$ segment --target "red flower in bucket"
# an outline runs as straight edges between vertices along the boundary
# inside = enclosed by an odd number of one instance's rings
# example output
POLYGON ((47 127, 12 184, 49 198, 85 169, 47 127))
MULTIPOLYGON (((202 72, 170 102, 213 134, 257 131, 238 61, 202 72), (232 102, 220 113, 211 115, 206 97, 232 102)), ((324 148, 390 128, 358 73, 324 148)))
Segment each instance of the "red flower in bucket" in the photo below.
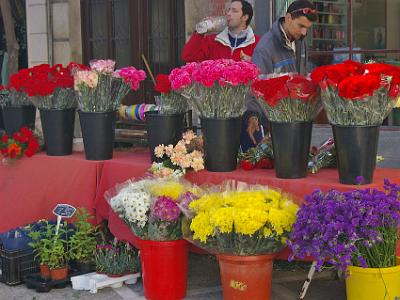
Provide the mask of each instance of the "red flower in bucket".
POLYGON ((168 95, 171 91, 171 84, 167 74, 160 74, 158 76, 157 74, 156 81, 155 90, 161 93, 162 94, 166 94, 168 95))

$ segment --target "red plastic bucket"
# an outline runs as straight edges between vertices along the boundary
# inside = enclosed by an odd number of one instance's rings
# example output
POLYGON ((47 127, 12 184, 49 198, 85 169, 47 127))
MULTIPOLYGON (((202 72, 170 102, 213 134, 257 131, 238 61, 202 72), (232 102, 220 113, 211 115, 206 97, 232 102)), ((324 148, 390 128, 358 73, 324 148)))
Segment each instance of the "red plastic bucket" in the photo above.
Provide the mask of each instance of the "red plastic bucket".
POLYGON ((185 240, 167 241, 158 241, 140 240, 140 251, 144 292, 146 298, 150 300, 181 300, 186 296, 188 259, 188 244, 185 240))
POLYGON ((222 254, 218 254, 217 257, 219 262, 223 292, 223 296, 225 300, 239 300, 243 299, 252 300, 269 300, 272 282, 273 261, 276 255, 274 254, 247 256, 241 256, 222 254))

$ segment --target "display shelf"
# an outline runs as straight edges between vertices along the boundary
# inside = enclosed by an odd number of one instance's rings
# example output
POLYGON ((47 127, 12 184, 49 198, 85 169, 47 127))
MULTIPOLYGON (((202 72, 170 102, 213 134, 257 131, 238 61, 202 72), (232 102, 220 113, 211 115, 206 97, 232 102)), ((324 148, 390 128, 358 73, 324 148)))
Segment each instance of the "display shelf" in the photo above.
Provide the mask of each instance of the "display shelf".
POLYGON ((318 19, 313 25, 308 38, 308 43, 313 50, 330 51, 340 47, 347 47, 347 4, 348 0, 340 0, 336 1, 328 0, 318 0, 313 2, 318 12, 318 19))
POLYGON ((316 4, 320 3, 327 4, 333 4, 346 5, 347 3, 340 1, 329 1, 319 0, 317 1, 313 1, 315 5, 316 4))
POLYGON ((322 11, 318 11, 318 14, 321 15, 333 15, 344 16, 347 14, 343 13, 327 12, 322 11))

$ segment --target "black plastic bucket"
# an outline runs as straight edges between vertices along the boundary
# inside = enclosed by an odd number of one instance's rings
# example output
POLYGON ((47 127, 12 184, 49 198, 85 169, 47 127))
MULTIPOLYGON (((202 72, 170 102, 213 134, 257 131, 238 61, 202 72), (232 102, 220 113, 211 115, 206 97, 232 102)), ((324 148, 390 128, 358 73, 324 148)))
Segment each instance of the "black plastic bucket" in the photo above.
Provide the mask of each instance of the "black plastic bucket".
POLYGON ((35 126, 36 112, 36 108, 31 105, 27 106, 4 106, 2 112, 4 125, 6 132, 10 136, 16 132, 19 132, 22 127, 27 127, 34 130, 35 126))
POLYGON ((4 130, 5 129, 3 119, 2 107, 0 107, 0 130, 4 130))
POLYGON ((85 112, 79 111, 79 115, 86 157, 87 160, 107 160, 113 158, 113 153, 115 134, 116 111, 108 112, 85 112))
POLYGON ((376 159, 378 146, 380 126, 346 126, 332 125, 336 150, 337 156, 337 161, 339 173, 339 179, 340 183, 353 185, 370 184, 373 180, 373 175, 376 165, 376 159))
POLYGON ((184 128, 184 114, 160 114, 156 111, 151 111, 145 113, 146 122, 148 143, 150 151, 151 160, 155 162, 156 158, 154 152, 155 147, 162 144, 166 146, 170 144, 175 145, 182 137, 183 132, 184 128))
POLYGON ((74 130, 75 112, 75 108, 63 110, 55 109, 40 109, 40 114, 45 144, 46 151, 47 155, 53 156, 57 156, 70 155, 72 152, 73 136, 74 130))
POLYGON ((303 178, 307 176, 307 167, 311 138, 312 126, 312 122, 270 122, 271 133, 274 156, 274 165, 277 178, 293 179, 298 178, 303 178))
POLYGON ((235 170, 237 166, 237 158, 240 144, 241 124, 242 117, 238 117, 234 118, 224 119, 204 118, 201 118, 201 124, 204 142, 205 167, 208 171, 217 172, 227 172, 235 170))

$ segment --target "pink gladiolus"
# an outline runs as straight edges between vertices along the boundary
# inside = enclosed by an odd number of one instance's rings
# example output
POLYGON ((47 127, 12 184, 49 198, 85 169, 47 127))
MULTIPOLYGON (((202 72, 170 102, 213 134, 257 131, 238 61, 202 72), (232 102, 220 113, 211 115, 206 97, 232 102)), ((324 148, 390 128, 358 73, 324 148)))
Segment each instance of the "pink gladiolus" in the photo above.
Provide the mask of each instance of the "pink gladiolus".
POLYGON ((122 68, 114 72, 113 76, 123 78, 126 83, 129 84, 130 88, 135 91, 139 89, 139 83, 145 79, 146 79, 146 73, 142 70, 137 70, 135 67, 131 66, 132 67, 128 67, 122 68))

